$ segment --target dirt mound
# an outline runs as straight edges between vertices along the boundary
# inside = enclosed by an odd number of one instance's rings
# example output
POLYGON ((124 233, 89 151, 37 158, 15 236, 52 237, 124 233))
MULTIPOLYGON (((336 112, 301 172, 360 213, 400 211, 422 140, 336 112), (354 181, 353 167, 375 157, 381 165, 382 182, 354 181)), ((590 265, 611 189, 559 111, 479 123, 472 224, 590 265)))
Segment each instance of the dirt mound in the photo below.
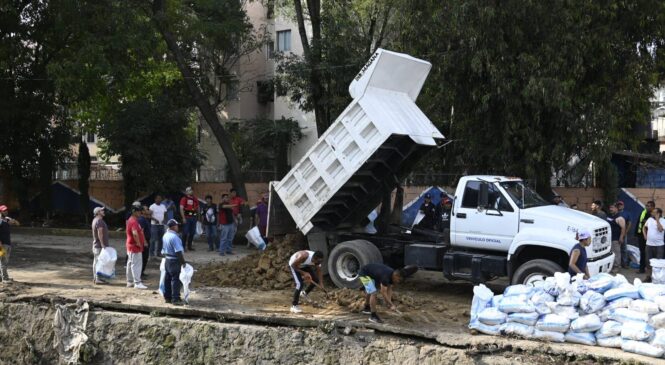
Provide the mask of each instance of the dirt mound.
POLYGON ((266 290, 275 289, 284 289, 291 286, 293 279, 288 269, 288 261, 291 255, 298 250, 303 248, 300 236, 296 235, 288 235, 283 239, 270 244, 265 251, 252 254, 237 261, 211 264, 205 266, 198 270, 196 280, 203 285, 221 287, 253 288, 266 290))

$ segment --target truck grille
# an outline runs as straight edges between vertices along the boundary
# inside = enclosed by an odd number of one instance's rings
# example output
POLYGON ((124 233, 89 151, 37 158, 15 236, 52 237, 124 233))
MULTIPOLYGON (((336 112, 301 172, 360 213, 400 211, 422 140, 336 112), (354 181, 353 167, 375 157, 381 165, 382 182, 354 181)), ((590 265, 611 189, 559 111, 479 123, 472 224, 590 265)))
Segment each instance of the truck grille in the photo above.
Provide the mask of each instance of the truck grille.
POLYGON ((594 254, 600 254, 608 250, 611 245, 611 241, 608 234, 609 234, 607 227, 603 227, 594 230, 594 235, 592 243, 592 249, 594 254))

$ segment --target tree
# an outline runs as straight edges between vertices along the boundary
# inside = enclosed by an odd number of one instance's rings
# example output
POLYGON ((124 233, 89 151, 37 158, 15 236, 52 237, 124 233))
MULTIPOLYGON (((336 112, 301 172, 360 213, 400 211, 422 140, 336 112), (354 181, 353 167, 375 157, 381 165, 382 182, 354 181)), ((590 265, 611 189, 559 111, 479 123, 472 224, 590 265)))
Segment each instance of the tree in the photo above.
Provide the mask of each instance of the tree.
POLYGON ((80 195, 80 203, 81 213, 84 219, 84 222, 89 222, 90 213, 89 212, 90 201, 89 192, 89 180, 91 172, 91 159, 86 141, 85 142, 81 136, 78 146, 77 166, 78 168, 78 184, 80 195))
POLYGON ((664 46, 665 4, 659 1, 628 2, 615 0, 603 2, 584 0, 561 2, 516 1, 490 2, 480 0, 440 2, 431 0, 414 3, 408 9, 410 16, 401 20, 400 28, 404 30, 396 45, 405 52, 428 59, 435 65, 418 102, 431 119, 439 122, 444 135, 459 141, 444 149, 439 169, 463 171, 469 173, 496 173, 523 176, 535 183, 538 191, 545 196, 551 195, 550 178, 553 172, 563 170, 574 155, 582 161, 602 160, 614 149, 634 146, 641 137, 631 132, 649 120, 649 104, 659 54, 664 46))

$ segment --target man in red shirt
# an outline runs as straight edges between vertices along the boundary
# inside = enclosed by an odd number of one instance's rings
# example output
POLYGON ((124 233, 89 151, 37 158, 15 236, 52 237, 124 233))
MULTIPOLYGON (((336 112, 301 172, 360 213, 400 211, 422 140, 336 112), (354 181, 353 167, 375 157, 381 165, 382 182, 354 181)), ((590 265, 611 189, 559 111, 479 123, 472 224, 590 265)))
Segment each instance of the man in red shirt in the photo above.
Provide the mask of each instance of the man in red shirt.
POLYGON ((231 234, 230 250, 233 248, 233 240, 237 232, 239 224, 242 224, 241 206, 249 204, 241 197, 237 195, 236 189, 232 188, 230 191, 230 204, 234 206, 232 209, 234 220, 234 225, 231 234))
POLYGON ((142 259, 142 254, 145 244, 145 239, 143 231, 139 223, 138 218, 142 211, 142 207, 131 206, 132 213, 126 223, 126 241, 127 257, 128 257, 126 269, 127 287, 133 287, 137 289, 148 289, 141 281, 142 259))
POLYGON ((182 220, 184 226, 183 233, 183 241, 186 250, 194 251, 193 246, 193 242, 196 231, 196 225, 198 220, 199 206, 198 199, 193 194, 193 189, 190 187, 186 187, 186 194, 180 201, 180 209, 182 220))
POLYGON ((222 194, 222 201, 219 205, 218 213, 219 215, 218 219, 220 226, 220 236, 219 255, 223 256, 227 254, 232 255, 232 243, 235 226, 235 220, 233 214, 234 205, 230 204, 228 194, 222 194))

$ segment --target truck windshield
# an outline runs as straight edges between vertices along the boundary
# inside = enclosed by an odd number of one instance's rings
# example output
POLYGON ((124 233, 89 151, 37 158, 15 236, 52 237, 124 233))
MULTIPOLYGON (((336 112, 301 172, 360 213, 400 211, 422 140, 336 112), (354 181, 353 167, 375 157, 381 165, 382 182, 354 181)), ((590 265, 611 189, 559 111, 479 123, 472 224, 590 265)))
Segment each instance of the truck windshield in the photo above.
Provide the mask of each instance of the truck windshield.
POLYGON ((525 209, 529 208, 549 205, 540 195, 528 187, 521 181, 511 181, 499 183, 507 192, 511 198, 520 209, 525 209))

